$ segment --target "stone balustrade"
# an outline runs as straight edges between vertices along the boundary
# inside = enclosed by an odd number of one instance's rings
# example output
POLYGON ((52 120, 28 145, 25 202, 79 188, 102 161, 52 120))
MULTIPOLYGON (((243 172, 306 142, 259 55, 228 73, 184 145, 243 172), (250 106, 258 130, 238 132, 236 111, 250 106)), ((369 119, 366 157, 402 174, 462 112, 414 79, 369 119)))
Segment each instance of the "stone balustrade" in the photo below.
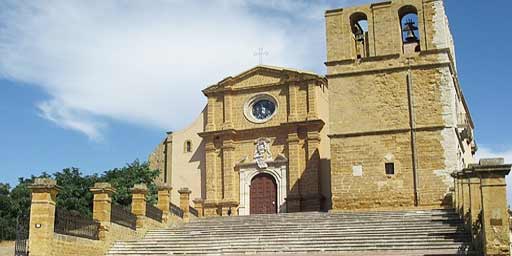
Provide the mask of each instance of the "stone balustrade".
MULTIPOLYGON (((167 184, 158 184, 158 199, 157 208, 162 211, 162 222, 146 218, 146 200, 148 189, 145 184, 137 184, 132 189, 132 200, 131 211, 138 219, 132 228, 115 223, 112 219, 112 210, 113 196, 117 190, 109 183, 96 183, 90 190, 93 194, 93 216, 91 220, 100 224, 96 232, 98 240, 54 233, 55 227, 57 196, 60 189, 55 180, 38 178, 30 187, 32 194, 28 248, 30 255, 52 256, 57 255, 62 256, 81 255, 104 255, 115 241, 141 238, 149 228, 167 227, 171 224, 170 199, 172 187, 167 184)), ((180 207, 184 212, 183 221, 188 221, 190 217, 189 208, 189 197, 191 192, 187 187, 179 190, 180 198, 180 207)), ((181 221, 176 218, 171 221, 181 221)))
POLYGON ((473 250, 487 256, 498 256, 510 255, 510 228, 506 190, 506 177, 510 172, 512 165, 508 164, 504 164, 504 158, 495 158, 491 159, 483 159, 477 164, 473 164, 462 170, 454 172, 451 176, 454 178, 453 201, 453 206, 462 219, 464 220, 466 229, 471 233, 473 250))

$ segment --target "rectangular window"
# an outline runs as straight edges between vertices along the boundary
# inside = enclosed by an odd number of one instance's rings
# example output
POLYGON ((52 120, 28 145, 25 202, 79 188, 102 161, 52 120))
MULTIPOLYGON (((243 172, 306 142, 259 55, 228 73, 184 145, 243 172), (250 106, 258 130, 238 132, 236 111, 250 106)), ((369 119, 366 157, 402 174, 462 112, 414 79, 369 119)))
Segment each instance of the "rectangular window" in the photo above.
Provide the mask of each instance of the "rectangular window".
POLYGON ((385 163, 385 169, 386 175, 394 175, 395 173, 395 168, 394 163, 385 163))

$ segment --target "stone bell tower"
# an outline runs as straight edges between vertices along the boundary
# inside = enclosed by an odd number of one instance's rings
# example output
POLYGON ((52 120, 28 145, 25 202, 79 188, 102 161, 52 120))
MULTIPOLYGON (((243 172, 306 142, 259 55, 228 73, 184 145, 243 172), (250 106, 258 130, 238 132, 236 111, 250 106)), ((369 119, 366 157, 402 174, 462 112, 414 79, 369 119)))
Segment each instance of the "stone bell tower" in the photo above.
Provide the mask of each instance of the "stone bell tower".
POLYGON ((327 47, 327 77, 330 90, 329 99, 329 120, 331 156, 331 185, 333 210, 380 208, 406 208, 418 206, 437 208, 449 202, 449 188, 453 183, 449 174, 473 162, 473 155, 476 149, 473 137, 473 124, 457 76, 454 46, 442 0, 394 0, 351 8, 326 11, 327 47))

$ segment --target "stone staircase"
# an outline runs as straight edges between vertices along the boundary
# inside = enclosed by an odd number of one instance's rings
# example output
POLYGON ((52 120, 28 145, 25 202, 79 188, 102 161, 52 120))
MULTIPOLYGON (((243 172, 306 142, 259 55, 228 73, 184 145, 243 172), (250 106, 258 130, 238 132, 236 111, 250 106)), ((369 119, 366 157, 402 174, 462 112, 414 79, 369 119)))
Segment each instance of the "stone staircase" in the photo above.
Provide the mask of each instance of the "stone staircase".
POLYGON ((122 255, 178 255, 182 254, 211 255, 263 254, 280 255, 292 254, 297 255, 471 255, 467 250, 471 236, 463 230, 463 223, 453 211, 445 210, 427 211, 379 212, 349 213, 318 213, 318 212, 209 218, 196 219, 179 228, 149 231, 143 240, 117 242, 108 253, 109 256, 122 255))

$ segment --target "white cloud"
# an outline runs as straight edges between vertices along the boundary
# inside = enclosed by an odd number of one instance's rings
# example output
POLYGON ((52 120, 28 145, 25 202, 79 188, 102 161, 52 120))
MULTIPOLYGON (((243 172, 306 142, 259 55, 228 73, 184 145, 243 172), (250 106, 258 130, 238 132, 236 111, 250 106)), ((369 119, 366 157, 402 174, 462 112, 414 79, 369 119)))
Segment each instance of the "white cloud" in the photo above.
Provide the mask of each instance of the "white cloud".
MULTIPOLYGON (((36 103, 43 117, 56 123, 61 127, 81 132, 92 138, 100 138, 104 128, 108 126, 109 119, 173 130, 183 128, 198 115, 206 101, 200 90, 230 75, 236 74, 257 64, 258 59, 252 55, 261 46, 271 53, 265 60, 265 64, 302 68, 323 73, 323 62, 325 58, 323 10, 330 7, 330 1, 231 1, 225 0, 199 1, 166 0, 138 1, 104 0, 74 1, 61 0, 35 1, 5 0, 0 3, 0 77, 41 87, 50 97, 46 101, 36 103)), ((337 4, 353 4, 364 1, 347 0, 337 4)))

